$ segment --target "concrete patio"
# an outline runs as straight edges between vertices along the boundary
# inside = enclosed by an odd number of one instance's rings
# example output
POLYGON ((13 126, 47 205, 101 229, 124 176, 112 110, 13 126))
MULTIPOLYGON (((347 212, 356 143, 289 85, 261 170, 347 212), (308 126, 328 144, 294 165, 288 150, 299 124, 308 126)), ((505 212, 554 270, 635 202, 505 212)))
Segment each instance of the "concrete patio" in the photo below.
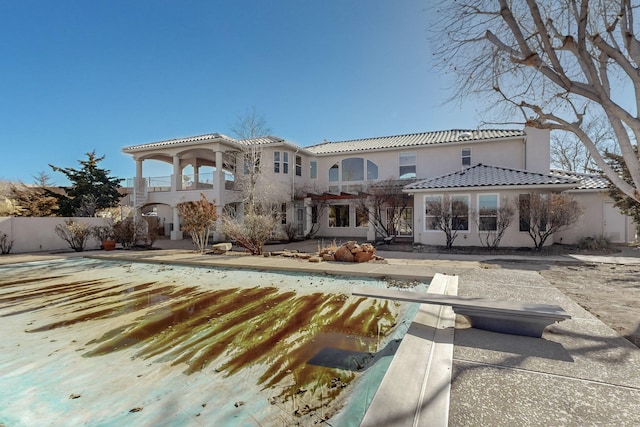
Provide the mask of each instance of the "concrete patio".
MULTIPOLYGON (((458 276, 457 295, 560 305, 571 314, 572 319, 553 325, 546 330, 541 339, 495 333, 469 328, 463 317, 455 318, 455 329, 439 324, 454 337, 449 366, 443 366, 437 354, 429 356, 438 360, 437 370, 421 369, 413 361, 403 360, 403 354, 417 354, 438 341, 442 335, 412 335, 404 338, 412 347, 396 354, 389 372, 400 369, 410 376, 420 375, 419 381, 425 388, 424 393, 402 395, 402 384, 396 386, 400 391, 386 402, 386 412, 405 407, 385 421, 385 425, 409 426, 413 425, 492 426, 532 425, 539 426, 562 425, 640 425, 640 374, 640 350, 555 288, 534 271, 480 268, 485 257, 459 255, 445 259, 441 254, 420 254, 389 252, 381 253, 387 262, 357 264, 317 263, 285 258, 195 254, 189 241, 158 241, 156 246, 166 248, 158 251, 95 251, 78 254, 34 254, 0 256, 0 264, 16 263, 68 256, 87 256, 155 263, 314 272, 353 276, 368 276, 394 278, 405 280, 429 277, 438 272, 458 276), (440 378, 443 370, 449 369, 450 380, 448 384, 430 388, 430 381, 440 378)), ((622 253, 587 260, 595 262, 640 264, 639 251, 630 248, 622 253)), ((559 257, 559 261, 570 262, 579 258, 559 257)))

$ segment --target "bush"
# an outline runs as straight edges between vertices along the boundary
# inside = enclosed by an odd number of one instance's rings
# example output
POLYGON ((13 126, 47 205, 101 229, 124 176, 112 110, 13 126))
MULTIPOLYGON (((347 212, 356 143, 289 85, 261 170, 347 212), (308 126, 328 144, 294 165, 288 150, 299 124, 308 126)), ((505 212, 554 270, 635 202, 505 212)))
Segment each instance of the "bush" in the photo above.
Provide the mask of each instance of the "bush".
POLYGON ((253 212, 246 213, 241 221, 226 215, 222 217, 222 232, 236 242, 236 244, 246 249, 253 255, 261 255, 265 244, 270 238, 279 221, 272 213, 268 212, 264 214, 253 212))
POLYGON ((92 228, 88 224, 79 222, 72 219, 66 219, 63 224, 57 225, 55 228, 56 233, 69 244, 70 248, 77 252, 80 252, 84 250, 88 239, 92 236, 92 228))
POLYGON ((0 237, 0 253, 3 254, 9 254, 12 248, 14 242, 13 240, 9 241, 8 238, 7 234, 3 233, 0 237))
POLYGON ((594 236, 588 236, 582 237, 578 240, 577 244, 579 249, 592 250, 601 250, 609 248, 611 243, 607 237, 603 235, 598 235, 594 236))
POLYGON ((211 232, 215 227, 216 221, 218 217, 216 207, 213 203, 209 202, 204 194, 201 194, 200 201, 183 202, 178 205, 179 212, 183 219, 182 231, 189 233, 195 246, 200 253, 205 253, 207 243, 211 232))

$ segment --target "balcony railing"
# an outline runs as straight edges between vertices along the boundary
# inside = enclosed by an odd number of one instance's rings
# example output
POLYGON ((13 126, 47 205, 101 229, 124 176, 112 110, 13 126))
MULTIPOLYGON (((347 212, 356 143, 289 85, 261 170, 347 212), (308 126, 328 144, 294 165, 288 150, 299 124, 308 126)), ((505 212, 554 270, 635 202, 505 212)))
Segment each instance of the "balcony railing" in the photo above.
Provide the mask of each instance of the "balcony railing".
MULTIPOLYGON (((181 186, 176 190, 181 191, 204 190, 213 189, 214 185, 214 173, 203 173, 199 174, 194 174, 182 175, 181 186)), ((147 177, 143 179, 146 184, 146 190, 148 193, 163 192, 170 192, 172 189, 172 176, 163 176, 159 177, 147 177)), ((232 176, 225 175, 225 190, 236 190, 235 181, 228 179, 232 176)), ((128 178, 126 181, 126 187, 129 193, 133 193, 135 178, 128 178)))

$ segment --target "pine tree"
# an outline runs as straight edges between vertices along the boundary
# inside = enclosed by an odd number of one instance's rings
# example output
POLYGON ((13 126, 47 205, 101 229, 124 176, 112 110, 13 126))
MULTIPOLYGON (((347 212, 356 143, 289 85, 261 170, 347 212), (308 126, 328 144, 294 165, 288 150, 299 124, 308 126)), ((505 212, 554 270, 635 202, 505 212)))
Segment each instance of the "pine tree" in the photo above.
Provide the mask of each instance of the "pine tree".
POLYGON ((105 157, 97 157, 95 151, 86 154, 87 160, 78 160, 82 167, 79 169, 58 167, 53 165, 49 165, 54 171, 63 173, 72 184, 70 188, 66 190, 66 195, 58 195, 59 209, 58 213, 62 216, 93 216, 98 210, 116 206, 121 198, 119 191, 121 179, 109 176, 110 171, 97 166, 105 157))
MULTIPOLYGON (((609 185, 609 196, 615 201, 614 205, 619 208, 622 213, 631 217, 632 217, 637 229, 640 233, 640 202, 628 196, 617 187, 613 185, 609 185)), ((625 181, 630 183, 632 182, 632 178, 626 163, 621 155, 609 152, 605 152, 605 159, 611 168, 625 181)), ((637 157, 640 159, 638 152, 638 148, 637 144, 634 148, 637 157)))

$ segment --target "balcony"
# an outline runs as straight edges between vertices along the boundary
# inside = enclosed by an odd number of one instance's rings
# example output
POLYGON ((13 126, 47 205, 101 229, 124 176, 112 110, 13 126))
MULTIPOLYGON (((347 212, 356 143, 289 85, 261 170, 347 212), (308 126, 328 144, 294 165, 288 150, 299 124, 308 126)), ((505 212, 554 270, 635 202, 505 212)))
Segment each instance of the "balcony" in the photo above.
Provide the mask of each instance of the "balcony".
MULTIPOLYGON (((201 173, 197 174, 182 175, 175 190, 172 188, 173 176, 147 177, 142 178, 136 185, 136 178, 130 178, 126 179, 126 189, 127 193, 133 195, 131 199, 136 207, 140 207, 146 204, 160 203, 174 205, 177 200, 184 201, 191 201, 200 199, 200 193, 204 193, 210 200, 215 198, 218 193, 214 179, 214 173, 201 173)), ((225 178, 222 198, 225 203, 237 201, 238 197, 239 189, 234 180, 232 175, 226 173, 225 178)))

